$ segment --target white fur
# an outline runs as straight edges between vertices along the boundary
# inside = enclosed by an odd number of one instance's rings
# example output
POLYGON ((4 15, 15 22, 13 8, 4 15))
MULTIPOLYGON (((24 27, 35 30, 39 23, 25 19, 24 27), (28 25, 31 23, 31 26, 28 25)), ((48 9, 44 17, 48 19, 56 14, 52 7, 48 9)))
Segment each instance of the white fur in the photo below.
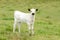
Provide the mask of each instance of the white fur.
POLYGON ((20 26, 21 22, 23 22, 27 23, 29 31, 30 34, 32 32, 32 34, 34 34, 34 30, 33 32, 34 27, 33 28, 34 24, 35 15, 33 15, 31 14, 36 12, 36 9, 30 9, 30 13, 26 13, 18 11, 14 11, 14 23, 13 32, 15 32, 16 26, 17 25, 18 25, 19 33, 20 31, 20 26), (30 32, 30 31, 31 31, 31 32, 30 32))

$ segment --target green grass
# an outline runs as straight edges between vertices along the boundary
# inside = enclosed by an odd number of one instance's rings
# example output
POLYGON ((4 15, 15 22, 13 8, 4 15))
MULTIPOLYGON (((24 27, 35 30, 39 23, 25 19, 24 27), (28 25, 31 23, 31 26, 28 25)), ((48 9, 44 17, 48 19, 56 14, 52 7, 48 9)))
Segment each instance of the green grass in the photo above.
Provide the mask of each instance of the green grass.
POLYGON ((0 40, 60 40, 60 0, 0 0, 0 40), (14 10, 20 10, 18 11, 28 12, 27 8, 28 9, 29 8, 38 8, 38 11, 36 15, 34 27, 35 35, 33 36, 29 36, 28 33, 28 29, 27 25, 23 23, 21 26, 22 26, 21 29, 21 33, 19 33, 18 34, 18 29, 16 29, 17 32, 15 33, 13 33, 13 25, 14 19, 13 14, 14 16, 14 10))

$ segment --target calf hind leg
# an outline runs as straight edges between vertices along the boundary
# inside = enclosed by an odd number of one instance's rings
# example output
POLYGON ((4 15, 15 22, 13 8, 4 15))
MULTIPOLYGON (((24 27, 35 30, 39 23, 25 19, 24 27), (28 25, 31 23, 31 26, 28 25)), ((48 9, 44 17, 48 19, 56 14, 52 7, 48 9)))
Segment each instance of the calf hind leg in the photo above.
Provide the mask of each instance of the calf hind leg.
POLYGON ((18 22, 18 30, 20 34, 20 30, 21 22, 18 22))
POLYGON ((13 32, 15 32, 16 27, 17 23, 18 22, 14 21, 13 32))

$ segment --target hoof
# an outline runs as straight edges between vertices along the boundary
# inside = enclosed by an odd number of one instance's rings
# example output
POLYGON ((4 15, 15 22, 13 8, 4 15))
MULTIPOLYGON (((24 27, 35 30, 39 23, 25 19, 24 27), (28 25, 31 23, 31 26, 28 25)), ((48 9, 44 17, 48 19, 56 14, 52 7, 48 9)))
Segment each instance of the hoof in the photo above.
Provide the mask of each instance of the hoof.
POLYGON ((30 33, 29 36, 33 36, 35 35, 30 33))
POLYGON ((31 32, 29 35, 30 36, 32 36, 31 32))

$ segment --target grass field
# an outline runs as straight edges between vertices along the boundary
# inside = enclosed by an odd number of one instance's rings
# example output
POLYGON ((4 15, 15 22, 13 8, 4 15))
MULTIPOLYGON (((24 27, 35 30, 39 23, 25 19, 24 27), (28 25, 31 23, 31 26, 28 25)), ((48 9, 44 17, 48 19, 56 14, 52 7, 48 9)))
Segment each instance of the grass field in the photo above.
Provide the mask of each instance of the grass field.
MULTIPOLYGON (((0 0, 0 40, 60 40, 60 0, 0 0), (29 8, 38 8, 39 11, 38 11, 36 15, 34 27, 35 35, 33 36, 29 36, 28 33, 28 29, 26 24, 24 23, 20 26, 22 26, 21 29, 21 33, 16 32, 18 33, 13 33, 13 24, 14 18, 13 20, 14 10, 24 11, 22 12, 28 12, 27 8, 28 9, 29 8)), ((16 31, 18 31, 17 28, 16 31)))

